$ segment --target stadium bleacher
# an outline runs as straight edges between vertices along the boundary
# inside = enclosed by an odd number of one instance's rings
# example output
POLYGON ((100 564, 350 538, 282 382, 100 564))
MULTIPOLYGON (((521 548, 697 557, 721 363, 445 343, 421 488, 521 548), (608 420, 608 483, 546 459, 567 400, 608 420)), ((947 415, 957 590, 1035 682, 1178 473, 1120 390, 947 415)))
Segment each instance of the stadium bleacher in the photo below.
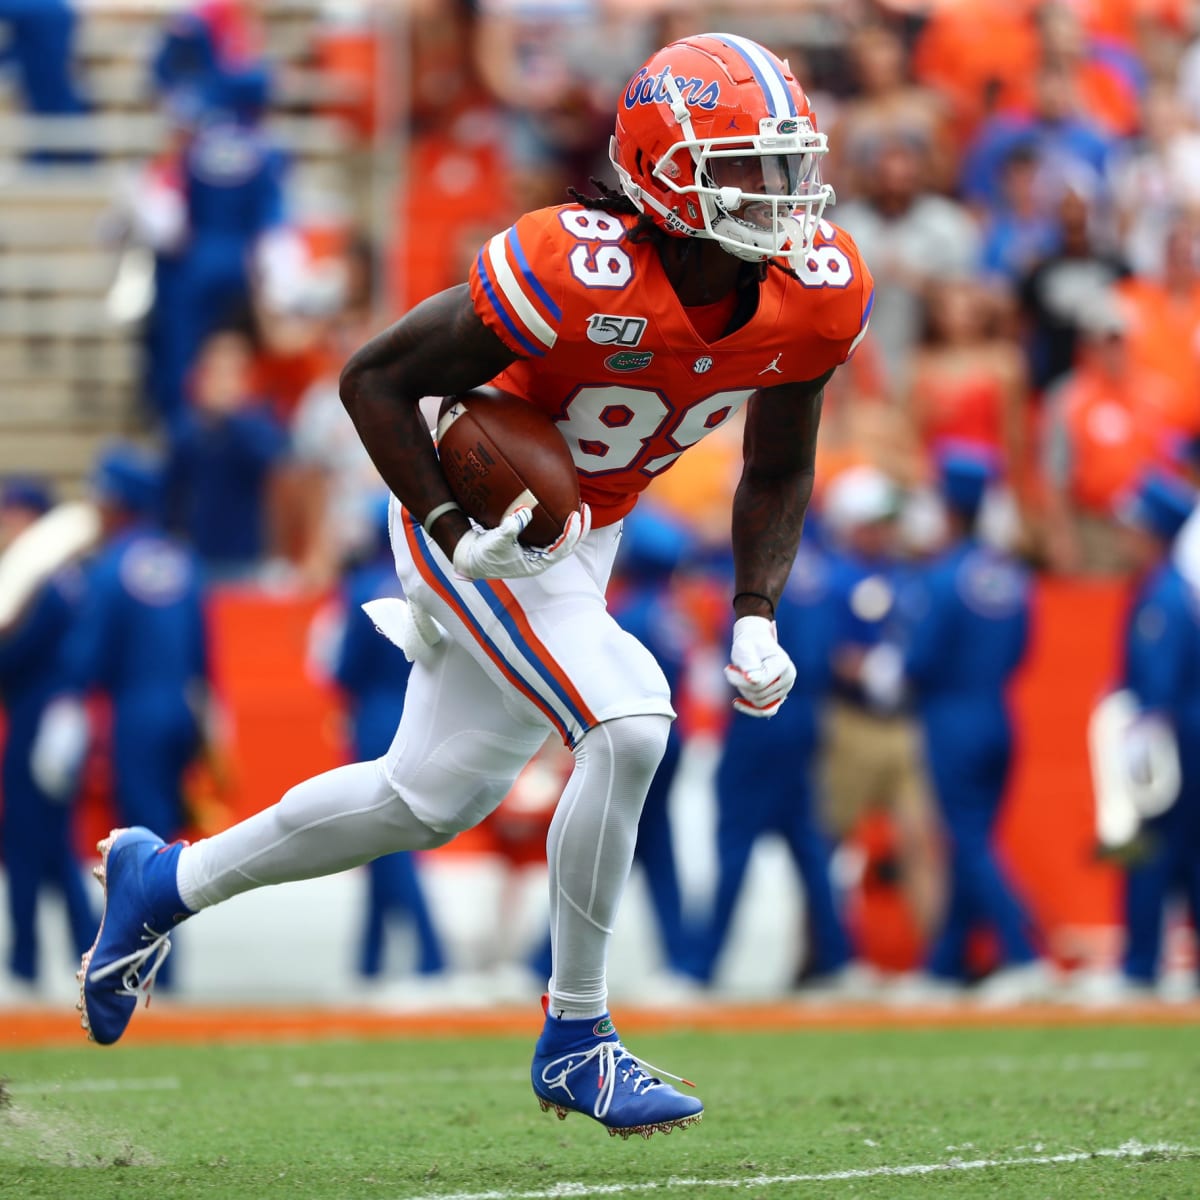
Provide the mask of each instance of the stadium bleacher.
MULTIPOLYGON (((146 424, 139 403, 139 326, 113 317, 105 301, 117 275, 121 248, 106 231, 105 218, 133 171, 162 148, 167 126, 149 86, 147 63, 165 14, 180 7, 165 0, 87 0, 81 4, 76 53, 78 79, 94 107, 89 114, 62 118, 29 115, 12 83, 0 73, 0 394, 0 474, 18 470, 47 472, 68 496, 76 492, 97 444, 110 435, 136 435, 146 424), (32 161, 36 151, 59 152, 62 160, 32 161)), ((293 156, 294 194, 336 195, 348 191, 344 166, 347 138, 341 125, 319 111, 329 89, 310 61, 320 10, 319 0, 280 0, 265 7, 271 60, 278 74, 270 130, 293 156)))

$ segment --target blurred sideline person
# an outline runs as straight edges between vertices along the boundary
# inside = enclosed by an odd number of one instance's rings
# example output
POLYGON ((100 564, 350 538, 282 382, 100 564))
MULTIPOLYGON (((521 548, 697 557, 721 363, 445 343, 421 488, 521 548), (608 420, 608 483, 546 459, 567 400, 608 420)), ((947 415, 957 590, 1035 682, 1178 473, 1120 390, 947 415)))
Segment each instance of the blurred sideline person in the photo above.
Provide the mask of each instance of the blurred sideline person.
POLYGON ((921 728, 928 771, 938 803, 948 846, 948 892, 945 912, 924 964, 932 983, 958 987, 970 978, 969 938, 983 928, 996 939, 998 965, 979 987, 979 999, 998 1004, 1046 997, 1052 980, 1036 946, 1034 923, 997 856, 994 839, 1013 759, 1013 729, 1006 693, 1014 673, 1024 660, 1029 643, 1031 579, 1027 570, 1008 554, 981 543, 974 531, 987 491, 998 471, 993 450, 961 442, 945 447, 938 463, 947 530, 945 547, 914 579, 901 598, 902 682, 911 692, 921 728))
POLYGON ((624 518, 654 475, 747 403, 743 472, 733 501, 734 623, 728 671, 739 710, 772 717, 790 690, 796 670, 775 636, 774 610, 796 554, 811 488, 822 388, 866 333, 873 282, 851 239, 821 217, 831 192, 818 175, 826 139, 815 130, 806 96, 785 63, 756 43, 733 35, 704 33, 652 54, 619 99, 611 156, 622 188, 527 214, 483 246, 466 282, 426 300, 354 354, 342 375, 342 398, 393 496, 392 537, 404 594, 387 625, 415 659, 399 729, 384 758, 347 766, 299 784, 278 804, 192 847, 170 847, 146 829, 116 831, 101 844, 107 882, 103 933, 84 960, 81 1005, 92 1038, 116 1042, 167 952, 171 927, 195 912, 257 886, 339 872, 391 851, 441 846, 491 813, 553 728, 576 758, 547 837, 553 968, 530 1079, 542 1110, 582 1112, 623 1137, 693 1124, 704 1107, 622 1046, 608 1012, 606 965, 612 929, 631 865, 642 804, 665 749, 674 712, 663 670, 606 610, 605 593, 624 518), (530 550, 518 541, 532 514, 520 507, 493 530, 473 526, 450 494, 419 406, 426 396, 451 396, 494 381, 553 417, 572 449, 585 501, 550 547, 530 550))
MULTIPOLYGON (((341 589, 343 617, 329 653, 330 678, 341 688, 347 700, 351 729, 351 749, 356 761, 370 761, 386 753, 402 713, 410 666, 398 648, 383 644, 365 606, 386 597, 401 595, 389 549, 387 501, 378 504, 374 550, 346 569, 341 589)), ((383 974, 387 929, 392 920, 411 919, 417 942, 416 971, 423 976, 443 972, 445 958, 412 854, 404 851, 381 856, 367 863, 368 893, 357 969, 368 979, 383 974)))
POLYGON ((1105 223, 1099 219, 1098 206, 1102 199, 1095 174, 1069 157, 1045 167, 1042 186, 1056 193, 1051 211, 1059 232, 1054 246, 1046 256, 1035 262, 1018 282, 1016 295, 1034 393, 1048 398, 1080 357, 1080 342, 1096 333, 1095 314, 1097 299, 1102 298, 1130 271, 1120 256, 1106 248, 1105 223))
POLYGON ((521 207, 538 207, 553 203, 565 184, 585 180, 603 159, 609 131, 609 98, 623 86, 628 63, 645 48, 637 39, 636 24, 604 11, 609 7, 596 0, 578 0, 549 6, 524 0, 483 0, 479 5, 471 44, 476 71, 497 103, 502 126, 498 140, 505 154, 507 172, 517 188, 517 200, 521 207))
POLYGON ((797 667, 797 679, 787 706, 769 723, 736 711, 726 732, 715 780, 717 815, 717 880, 711 909, 690 964, 690 973, 703 984, 712 982, 728 937, 754 844, 765 834, 782 836, 795 862, 805 897, 806 954, 799 976, 806 987, 836 987, 851 984, 854 951, 833 890, 830 870, 834 846, 818 819, 814 774, 821 737, 821 717, 831 681, 830 649, 835 621, 829 558, 809 535, 801 545, 776 609, 779 640, 797 667))
POLYGON ((102 451, 91 477, 92 496, 101 513, 101 545, 85 568, 83 597, 63 648, 62 692, 52 701, 40 725, 33 753, 47 791, 65 801, 75 791, 91 732, 82 702, 92 692, 102 693, 112 706, 112 804, 121 823, 161 828, 170 838, 180 837, 186 823, 183 777, 204 746, 209 699, 207 635, 199 564, 189 549, 165 536, 159 525, 163 474, 158 458, 133 445, 118 442, 102 451))
MULTIPOLYGON (((4 56, 15 69, 28 111, 45 116, 73 116, 88 112, 89 102, 78 86, 75 51, 75 36, 78 26, 77 6, 69 0, 0 0, 0 29, 5 35, 4 56)), ((34 158, 52 161, 72 156, 41 151, 34 158)))
MULTIPOLYGON (((31 758, 35 736, 46 705, 63 683, 62 644, 80 599, 78 568, 70 567, 61 547, 45 547, 46 552, 62 560, 62 568, 39 582, 35 576, 20 581, 7 577, 14 594, 3 599, 16 610, 11 620, 0 624, 0 698, 5 720, 4 752, 0 765, 0 788, 3 859, 7 875, 10 940, 9 971, 20 985, 35 985, 39 975, 37 917, 39 891, 47 883, 62 892, 72 943, 82 955, 95 936, 97 926, 72 840, 73 797, 51 795, 34 779, 31 758), (22 582, 24 595, 15 595, 22 582)), ((0 557, 52 507, 52 496, 47 486, 37 479, 9 479, 0 490, 0 557)))
POLYGON ((1169 902, 1178 895, 1186 903, 1194 928, 1200 921, 1200 630, 1195 593, 1171 558, 1172 545, 1197 503, 1194 488, 1156 469, 1146 473, 1119 512, 1126 531, 1126 554, 1138 573, 1133 599, 1124 627, 1122 685, 1134 698, 1140 717, 1165 723, 1173 736, 1178 752, 1179 778, 1178 798, 1163 812, 1143 822, 1139 840, 1142 852, 1126 867, 1124 901, 1125 944, 1120 977, 1110 993, 1111 997, 1150 994, 1160 979, 1163 963, 1164 926, 1169 902))
POLYGON ((291 450, 289 472, 296 481, 298 517, 302 528, 299 570, 304 581, 317 588, 327 587, 347 557, 362 553, 374 537, 372 514, 379 500, 387 501, 388 493, 340 399, 338 387, 341 363, 379 324, 370 312, 351 311, 330 321, 330 344, 339 357, 330 356, 329 370, 305 390, 290 421, 291 450))
POLYGON ((288 451, 288 433, 266 402, 254 392, 254 346, 249 334, 235 326, 212 331, 201 344, 189 377, 187 406, 171 433, 165 487, 170 527, 190 544, 202 562, 207 579, 215 583, 248 581, 261 571, 270 554, 281 463, 288 451))
POLYGON ((919 338, 928 292, 943 280, 973 272, 980 257, 980 234, 968 210, 954 198, 940 193, 931 185, 931 146, 893 128, 881 133, 862 163, 862 175, 868 191, 846 203, 841 212, 847 230, 861 244, 863 253, 879 264, 873 341, 882 361, 887 379, 897 381, 907 377, 919 338))
POLYGON ((269 104, 270 78, 264 67, 249 66, 208 75, 204 94, 206 118, 184 143, 179 169, 186 219, 169 298, 174 302, 162 357, 160 383, 168 428, 183 411, 188 373, 206 339, 215 329, 244 320, 251 307, 251 260, 262 237, 285 221, 288 159, 264 124, 269 104))
POLYGON ((838 842, 852 835, 864 817, 875 810, 885 812, 896 836, 900 888, 919 932, 928 937, 939 918, 942 900, 942 869, 938 846, 937 823, 920 749, 918 728, 903 692, 875 688, 862 672, 872 650, 897 632, 897 601, 905 571, 899 556, 900 493, 891 479, 874 467, 863 464, 847 468, 826 485, 821 512, 831 558, 830 583, 834 613, 831 654, 833 678, 821 759, 820 801, 822 821, 828 833, 838 842))
POLYGON ((1116 515, 1118 504, 1149 468, 1168 459, 1173 441, 1195 432, 1188 414, 1190 399, 1169 377, 1134 360, 1128 342, 1129 321, 1123 307, 1111 292, 1096 292, 1075 316, 1079 331, 1079 353, 1076 362, 1047 396, 1043 443, 1047 548, 1051 567, 1059 571, 1119 575, 1125 571, 1116 515))

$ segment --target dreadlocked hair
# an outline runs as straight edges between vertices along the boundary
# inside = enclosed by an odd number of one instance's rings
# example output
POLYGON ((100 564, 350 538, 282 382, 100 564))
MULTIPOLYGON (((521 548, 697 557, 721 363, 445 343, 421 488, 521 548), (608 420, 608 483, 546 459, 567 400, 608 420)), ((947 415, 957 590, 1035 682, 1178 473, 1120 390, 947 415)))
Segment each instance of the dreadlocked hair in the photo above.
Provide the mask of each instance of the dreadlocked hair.
POLYGON ((586 195, 569 185, 567 189, 568 196, 586 209, 604 211, 617 215, 634 216, 638 218, 636 226, 630 235, 632 241, 654 240, 665 236, 649 214, 639 210, 628 196, 614 189, 599 179, 591 177, 590 182, 598 189, 599 195, 586 195))
MULTIPOLYGON (((586 209, 604 211, 617 215, 637 216, 637 223, 629 235, 632 242, 662 240, 668 236, 658 226, 651 215, 638 209, 630 198, 597 178, 591 176, 589 181, 598 189, 598 195, 584 195, 571 185, 566 188, 571 199, 586 209)), ((760 282, 764 280, 768 269, 774 268, 800 283, 799 277, 793 269, 773 257, 756 264, 747 264, 752 270, 746 273, 749 277, 745 282, 760 282)))

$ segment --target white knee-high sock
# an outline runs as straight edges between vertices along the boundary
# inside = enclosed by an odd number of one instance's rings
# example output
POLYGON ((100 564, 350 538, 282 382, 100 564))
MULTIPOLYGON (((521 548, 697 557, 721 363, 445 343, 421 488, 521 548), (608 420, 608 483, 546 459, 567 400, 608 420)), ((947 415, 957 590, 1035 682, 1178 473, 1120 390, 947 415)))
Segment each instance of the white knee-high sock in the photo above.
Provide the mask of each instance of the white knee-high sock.
POLYGON ((253 888, 340 872, 392 851, 426 849, 448 842, 453 835, 436 832, 418 820, 386 778, 378 760, 344 766, 312 778, 289 790, 280 802, 217 835, 184 848, 180 856, 176 878, 180 896, 189 909, 195 912, 253 888))
POLYGON ((551 1014, 571 1018, 597 1017, 607 1010, 606 962, 613 924, 631 867, 642 805, 667 741, 671 719, 656 715, 639 715, 604 722, 590 730, 575 748, 576 765, 557 807, 547 838, 553 973, 549 988, 551 1014))

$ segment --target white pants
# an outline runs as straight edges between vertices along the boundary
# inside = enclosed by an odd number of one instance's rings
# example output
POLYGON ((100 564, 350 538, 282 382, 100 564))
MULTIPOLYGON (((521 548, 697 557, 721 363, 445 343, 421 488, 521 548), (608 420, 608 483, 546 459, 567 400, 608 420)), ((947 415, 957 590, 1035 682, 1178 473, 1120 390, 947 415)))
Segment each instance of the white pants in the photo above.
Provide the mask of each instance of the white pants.
POLYGON ((406 593, 448 628, 455 643, 468 651, 491 681, 507 711, 518 721, 548 723, 570 748, 593 725, 618 717, 651 713, 674 717, 665 676, 649 651, 620 627, 607 610, 605 594, 621 534, 620 524, 593 530, 572 555, 539 576, 517 580, 465 581, 457 578, 450 563, 409 514, 392 501, 391 534, 397 572, 406 593))
MULTIPOLYGON (((398 732, 383 760, 340 768, 294 786, 278 804, 182 852, 178 882, 185 904, 196 910, 251 888, 340 871, 395 850, 434 848, 493 812, 552 729, 574 750, 576 764, 552 822, 548 843, 554 973, 549 991, 559 1011, 584 1015, 602 1011, 606 1001, 605 964, 612 923, 631 865, 641 807, 663 750, 673 713, 666 679, 651 654, 608 615, 604 595, 620 535, 618 526, 593 531, 572 556, 535 578, 511 581, 463 581, 410 517, 393 503, 392 534, 398 574, 407 593, 449 631, 428 663, 414 663, 398 732)), ((380 653, 393 653, 381 639, 380 653)))

